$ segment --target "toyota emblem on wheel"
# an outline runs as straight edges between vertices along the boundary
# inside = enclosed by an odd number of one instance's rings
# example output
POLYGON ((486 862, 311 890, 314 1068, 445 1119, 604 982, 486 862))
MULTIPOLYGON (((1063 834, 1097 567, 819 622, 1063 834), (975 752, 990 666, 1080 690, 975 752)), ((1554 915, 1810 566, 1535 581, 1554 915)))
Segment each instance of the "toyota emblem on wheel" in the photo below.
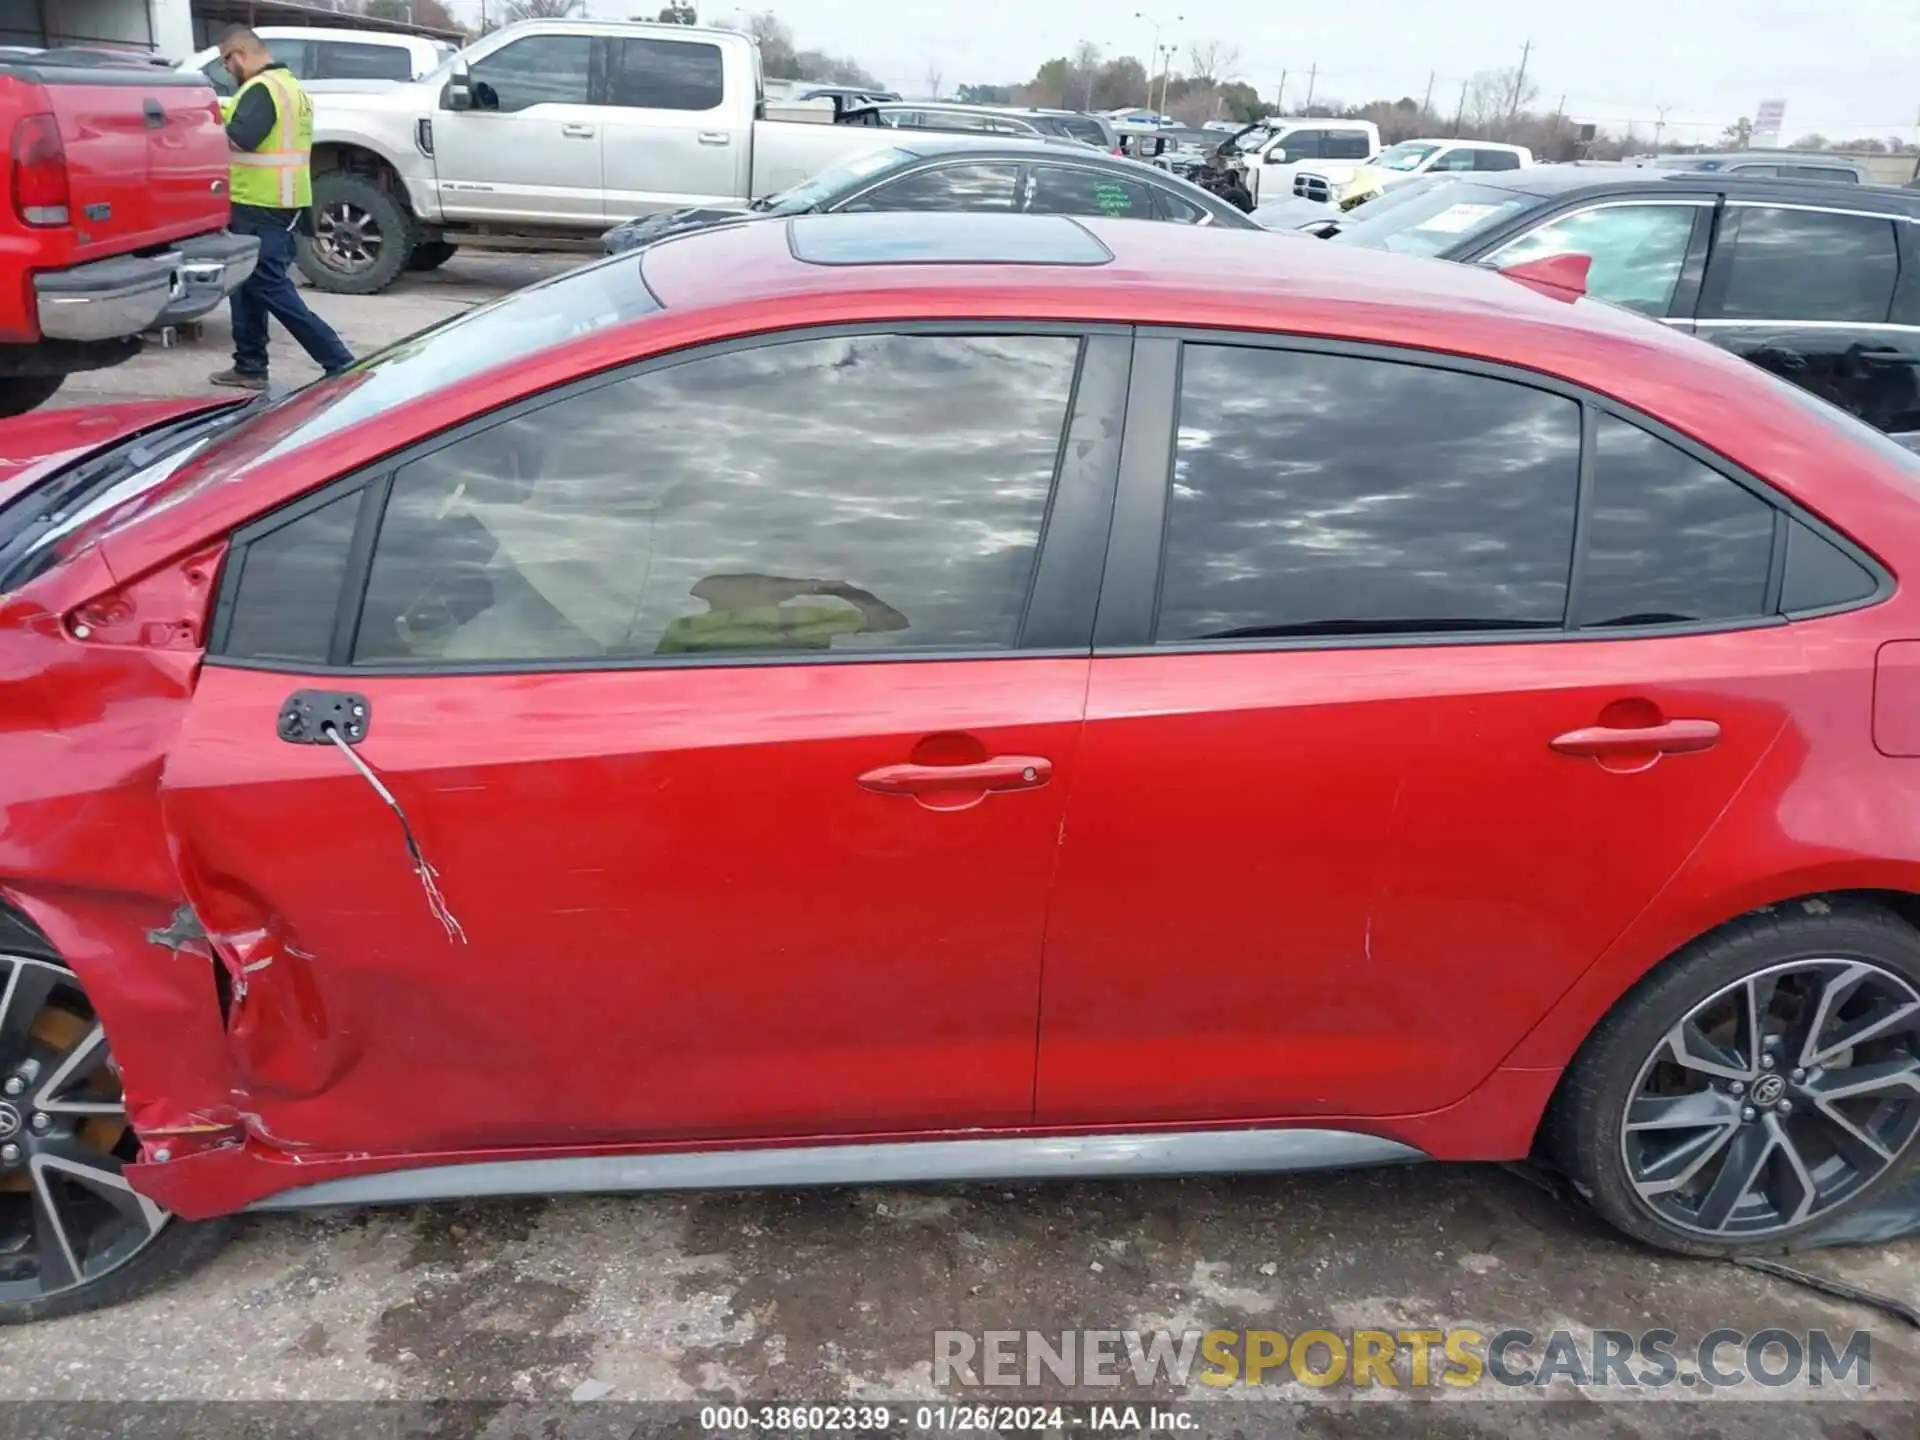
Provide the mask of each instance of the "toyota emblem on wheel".
POLYGON ((1778 1075, 1766 1075, 1756 1082, 1752 1089, 1752 1100, 1755 1106, 1772 1106, 1780 1100, 1786 1088, 1786 1082, 1778 1075))

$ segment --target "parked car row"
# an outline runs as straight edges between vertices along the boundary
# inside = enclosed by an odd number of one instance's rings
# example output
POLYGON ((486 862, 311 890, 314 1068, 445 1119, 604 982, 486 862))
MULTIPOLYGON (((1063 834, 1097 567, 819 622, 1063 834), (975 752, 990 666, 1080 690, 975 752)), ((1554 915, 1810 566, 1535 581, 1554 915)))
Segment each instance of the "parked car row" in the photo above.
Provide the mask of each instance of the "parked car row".
MULTIPOLYGON (((0 430, 0 814, 0 1323, 123 1300, 207 1257, 242 1210, 658 1188, 1269 1171, 1417 1160, 1551 1161, 1612 1224, 1648 1244, 1702 1256, 1814 1244, 1912 1175, 1920 1132, 1920 615, 1920 458, 1777 377, 1617 306, 1537 293, 1565 251, 1536 234, 1528 277, 1241 229, 1038 214, 799 214, 675 235, 476 309, 286 397, 108 408, 83 418, 29 418, 0 430)), ((1802 209, 1694 205, 1675 192, 1674 221, 1737 223, 1732 266, 1689 247, 1679 282, 1771 309, 1802 209)), ((1562 222, 1580 235, 1629 220, 1658 242, 1671 220, 1593 207, 1562 222)), ((1067 152, 1028 141, 1019 170, 1067 152)))

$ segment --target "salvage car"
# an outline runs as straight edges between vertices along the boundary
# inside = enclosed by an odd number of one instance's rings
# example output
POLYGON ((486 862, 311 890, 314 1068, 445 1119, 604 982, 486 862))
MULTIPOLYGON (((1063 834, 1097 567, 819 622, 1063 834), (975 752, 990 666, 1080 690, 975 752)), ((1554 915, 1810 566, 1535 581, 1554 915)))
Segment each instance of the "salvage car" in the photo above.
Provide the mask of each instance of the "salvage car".
POLYGON ((1716 172, 1549 165, 1504 174, 1428 180, 1387 194, 1345 216, 1310 220, 1304 230, 1346 245, 1502 266, 1574 252, 1591 257, 1587 293, 1689 331, 1812 391, 1909 444, 1920 443, 1920 198, 1913 190, 1806 180, 1753 178, 1716 172))
MULTIPOLYGON (((752 202, 751 217, 784 218, 802 214, 859 211, 942 211, 1047 213, 1155 220, 1181 224, 1257 228, 1241 211, 1194 185, 1145 163, 1102 155, 1075 141, 928 134, 906 136, 893 148, 858 157, 785 192, 752 202)), ((609 230, 604 238, 608 254, 629 251, 674 234, 743 220, 736 210, 690 209, 638 218, 609 230)))
POLYGON ((0 1319, 29 1320, 124 1298, 209 1254, 243 1210, 681 1187, 1136 1175, 1551 1156, 1603 1217, 1646 1243, 1707 1256, 1809 1242, 1914 1170, 1920 1107, 1920 597, 1897 581, 1920 562, 1920 457, 1757 367, 1567 287, 1564 256, 1506 274, 1263 235, 1056 216, 870 214, 803 217, 685 234, 504 297, 286 396, 113 408, 1 427, 0 706, 0 1319))

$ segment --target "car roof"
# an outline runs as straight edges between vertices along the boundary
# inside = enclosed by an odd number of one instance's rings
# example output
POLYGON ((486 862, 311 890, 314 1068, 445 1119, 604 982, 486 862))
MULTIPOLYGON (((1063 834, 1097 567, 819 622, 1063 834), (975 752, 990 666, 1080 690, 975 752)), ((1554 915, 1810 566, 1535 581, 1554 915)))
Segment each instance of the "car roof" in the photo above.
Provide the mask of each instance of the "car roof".
POLYGON ((1088 146, 1067 136, 1046 134, 1029 136, 971 132, 926 131, 907 130, 899 132, 903 138, 891 148, 923 157, 955 152, 1004 151, 1011 155, 1024 157, 1039 153, 1068 157, 1105 156, 1106 152, 1088 146))
POLYGON ((1789 177, 1744 176, 1713 171, 1559 164, 1546 164, 1511 171, 1479 172, 1450 178, 1470 184, 1547 198, 1566 198, 1588 193, 1598 196, 1627 193, 1682 193, 1689 191, 1723 194, 1730 198, 1771 199, 1785 203, 1816 204, 1832 208, 1871 209, 1903 214, 1920 213, 1920 192, 1895 187, 1844 183, 1789 177))

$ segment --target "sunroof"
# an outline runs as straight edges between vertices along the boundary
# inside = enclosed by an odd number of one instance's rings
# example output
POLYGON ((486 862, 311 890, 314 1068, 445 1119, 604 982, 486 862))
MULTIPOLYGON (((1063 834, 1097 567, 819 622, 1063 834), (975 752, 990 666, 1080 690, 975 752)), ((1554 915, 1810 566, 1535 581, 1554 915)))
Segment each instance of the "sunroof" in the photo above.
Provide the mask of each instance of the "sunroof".
POLYGON ((909 213, 864 213, 796 218, 789 222, 790 249, 797 260, 817 265, 1000 264, 1095 266, 1109 263, 1114 256, 1091 232, 1066 217, 999 214, 909 213))

